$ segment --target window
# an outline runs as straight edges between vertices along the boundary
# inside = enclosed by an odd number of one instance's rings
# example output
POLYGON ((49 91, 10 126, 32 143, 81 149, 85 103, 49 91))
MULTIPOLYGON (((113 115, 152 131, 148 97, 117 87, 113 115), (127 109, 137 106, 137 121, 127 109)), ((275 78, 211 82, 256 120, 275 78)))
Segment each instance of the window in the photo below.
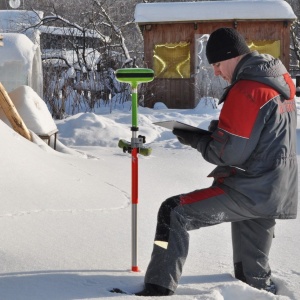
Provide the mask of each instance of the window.
POLYGON ((154 61, 153 63, 155 75, 158 78, 190 78, 190 43, 186 42, 182 42, 178 43, 168 43, 160 45, 155 45, 154 50, 154 61))
POLYGON ((256 50, 260 53, 266 53, 271 55, 276 58, 279 58, 280 56, 280 40, 275 40, 277 41, 271 40, 265 40, 263 41, 253 41, 248 44, 251 50, 256 50))

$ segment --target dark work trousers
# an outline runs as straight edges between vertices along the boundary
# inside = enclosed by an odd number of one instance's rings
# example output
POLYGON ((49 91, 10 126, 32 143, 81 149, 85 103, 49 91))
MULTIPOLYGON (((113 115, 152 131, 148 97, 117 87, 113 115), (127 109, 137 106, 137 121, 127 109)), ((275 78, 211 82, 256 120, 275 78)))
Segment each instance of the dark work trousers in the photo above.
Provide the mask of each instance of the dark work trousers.
POLYGON ((153 252, 145 276, 145 283, 149 283, 158 285, 174 291, 176 290, 188 252, 189 244, 189 236, 188 231, 219 224, 225 222, 232 222, 233 259, 235 270, 235 277, 259 289, 263 289, 269 283, 271 272, 268 261, 268 257, 273 237, 275 224, 275 219, 263 219, 249 209, 249 200, 234 191, 227 191, 217 186, 212 187, 195 191, 190 193, 172 197, 164 201, 159 209, 155 237, 153 252))

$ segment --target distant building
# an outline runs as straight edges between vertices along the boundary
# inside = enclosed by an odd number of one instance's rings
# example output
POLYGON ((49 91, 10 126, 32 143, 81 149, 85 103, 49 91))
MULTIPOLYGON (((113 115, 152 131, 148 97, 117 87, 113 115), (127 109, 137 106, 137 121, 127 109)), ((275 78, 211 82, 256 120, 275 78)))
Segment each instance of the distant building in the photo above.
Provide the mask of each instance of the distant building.
POLYGON ((41 33, 41 41, 43 49, 65 49, 67 50, 74 49, 74 45, 78 46, 78 48, 96 48, 101 46, 105 41, 103 37, 94 30, 83 30, 83 28, 68 27, 42 26, 38 26, 41 33))

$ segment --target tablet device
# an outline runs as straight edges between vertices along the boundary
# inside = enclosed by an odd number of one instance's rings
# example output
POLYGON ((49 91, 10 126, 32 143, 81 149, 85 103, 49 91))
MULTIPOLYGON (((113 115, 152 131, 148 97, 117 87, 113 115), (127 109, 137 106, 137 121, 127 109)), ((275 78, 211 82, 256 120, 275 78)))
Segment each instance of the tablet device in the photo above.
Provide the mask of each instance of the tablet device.
POLYGON ((212 133, 212 132, 189 125, 178 121, 172 120, 168 121, 166 121, 154 122, 153 124, 172 130, 174 129, 178 129, 190 131, 196 132, 207 135, 211 135, 212 133))

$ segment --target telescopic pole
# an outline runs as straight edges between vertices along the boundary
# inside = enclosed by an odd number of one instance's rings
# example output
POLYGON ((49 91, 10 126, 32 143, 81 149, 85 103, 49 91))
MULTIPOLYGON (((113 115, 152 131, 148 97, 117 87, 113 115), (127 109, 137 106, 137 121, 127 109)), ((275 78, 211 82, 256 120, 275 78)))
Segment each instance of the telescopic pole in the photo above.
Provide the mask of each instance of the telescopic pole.
POLYGON ((151 154, 151 149, 143 146, 143 143, 145 143, 145 137, 141 136, 138 136, 138 98, 137 93, 138 84, 152 81, 154 78, 154 71, 150 69, 140 68, 126 68, 124 69, 118 69, 116 72, 116 77, 118 81, 127 83, 131 84, 132 90, 131 98, 132 102, 132 125, 131 129, 132 133, 131 143, 123 140, 119 140, 119 146, 124 150, 122 151, 131 153, 132 168, 131 181, 131 189, 132 195, 131 199, 132 203, 132 220, 131 224, 132 240, 132 271, 137 272, 139 271, 137 259, 138 255, 137 246, 137 216, 138 194, 138 153, 146 156, 151 154))
MULTIPOLYGON (((137 260, 138 253, 137 252, 137 216, 138 194, 138 148, 134 146, 131 151, 132 161, 132 227, 132 271, 137 272, 139 271, 137 260)), ((132 129, 131 127, 132 133, 132 144, 134 144, 134 141, 137 141, 138 124, 137 99, 137 85, 135 88, 133 85, 132 90, 132 129)))

